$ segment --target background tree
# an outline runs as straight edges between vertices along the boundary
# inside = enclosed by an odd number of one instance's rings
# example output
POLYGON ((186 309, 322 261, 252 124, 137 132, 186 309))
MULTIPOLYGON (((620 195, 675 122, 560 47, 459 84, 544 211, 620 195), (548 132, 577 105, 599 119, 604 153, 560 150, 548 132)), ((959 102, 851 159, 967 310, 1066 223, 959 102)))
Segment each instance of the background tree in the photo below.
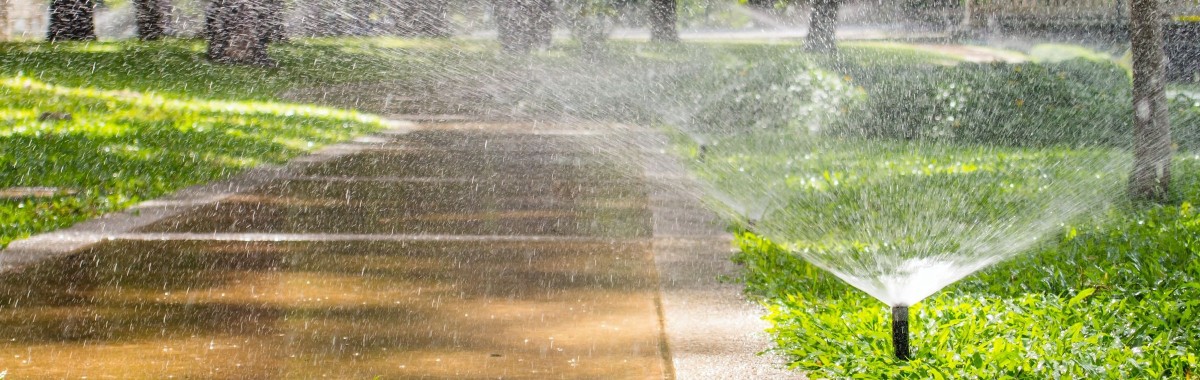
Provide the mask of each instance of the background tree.
POLYGON ((839 10, 842 0, 812 0, 811 5, 810 24, 805 46, 806 50, 813 52, 827 53, 836 51, 836 32, 839 10))
POLYGON ((602 53, 606 50, 609 33, 615 24, 614 19, 617 15, 617 9, 610 0, 582 0, 564 3, 562 11, 573 37, 580 45, 582 52, 586 55, 594 55, 602 53))
POLYGON ((658 42, 677 42, 679 39, 677 28, 677 9, 678 5, 676 0, 650 0, 649 4, 651 25, 651 40, 658 42))
POLYGON ((451 32, 448 17, 448 5, 446 0, 407 0, 402 2, 397 6, 392 6, 387 8, 392 14, 391 18, 395 21, 394 29, 396 34, 403 36, 413 36, 442 38, 450 36, 451 32))
POLYGON ((6 41, 10 38, 9 33, 10 29, 9 22, 9 0, 0 0, 0 41, 6 41))
POLYGON ((92 0, 51 0, 49 8, 49 21, 47 37, 49 42, 62 41, 87 41, 96 39, 94 16, 97 3, 92 0))
POLYGON ((269 2, 281 0, 212 0, 207 14, 205 34, 208 41, 208 56, 211 60, 222 63, 260 65, 272 65, 275 63, 267 56, 267 45, 272 38, 267 24, 268 14, 272 6, 269 2))
POLYGON ((777 0, 744 0, 747 5, 757 9, 764 10, 774 10, 777 0))
MULTIPOLYGON (((836 51, 836 32, 840 10, 843 0, 807 0, 811 8, 808 33, 805 46, 807 51, 823 53, 836 51)), ((753 8, 771 12, 784 4, 791 4, 804 3, 804 1, 794 0, 739 0, 745 4, 753 8)))
POLYGON ((265 43, 287 42, 287 32, 284 23, 284 4, 283 0, 256 0, 261 3, 259 18, 260 16, 262 30, 261 33, 265 43))
POLYGON ((553 0, 493 0, 493 12, 498 31, 498 38, 505 52, 516 54, 527 54, 535 48, 548 46, 550 42, 552 29, 552 15, 554 7, 553 0))
POLYGON ((161 39, 165 35, 167 23, 167 5, 165 0, 135 0, 136 24, 136 34, 139 39, 145 41, 149 41, 161 39))
POLYGON ((1172 152, 1172 146, 1165 88, 1165 68, 1160 5, 1158 0, 1131 0, 1130 25, 1133 66, 1133 97, 1135 114, 1134 165, 1130 180, 1130 195, 1137 201, 1167 202, 1172 152))

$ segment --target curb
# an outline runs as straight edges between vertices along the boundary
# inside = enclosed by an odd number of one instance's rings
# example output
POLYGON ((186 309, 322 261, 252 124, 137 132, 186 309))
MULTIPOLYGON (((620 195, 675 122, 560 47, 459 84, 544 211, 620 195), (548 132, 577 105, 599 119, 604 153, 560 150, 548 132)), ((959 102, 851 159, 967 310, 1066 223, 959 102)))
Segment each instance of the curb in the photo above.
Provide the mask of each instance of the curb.
POLYGON ((297 157, 282 165, 264 165, 252 168, 233 177, 215 182, 188 187, 156 199, 145 201, 126 209, 81 222, 67 228, 36 234, 25 239, 14 241, 6 248, 0 251, 0 273, 42 261, 75 253, 101 242, 112 240, 141 228, 196 208, 214 204, 231 196, 266 184, 275 180, 299 174, 311 166, 344 157, 387 142, 389 136, 404 135, 418 128, 412 122, 392 120, 386 129, 352 139, 346 142, 331 144, 306 155, 297 157))
POLYGON ((765 330, 771 326, 762 318, 766 310, 744 297, 742 283, 720 280, 724 278, 739 278, 742 269, 732 262, 732 236, 724 230, 720 218, 702 205, 698 188, 686 169, 676 158, 666 154, 668 141, 665 137, 652 131, 645 131, 647 144, 641 147, 643 174, 650 186, 649 205, 652 213, 654 257, 660 280, 661 317, 676 379, 807 379, 802 373, 786 369, 786 360, 768 351, 774 346, 765 330))

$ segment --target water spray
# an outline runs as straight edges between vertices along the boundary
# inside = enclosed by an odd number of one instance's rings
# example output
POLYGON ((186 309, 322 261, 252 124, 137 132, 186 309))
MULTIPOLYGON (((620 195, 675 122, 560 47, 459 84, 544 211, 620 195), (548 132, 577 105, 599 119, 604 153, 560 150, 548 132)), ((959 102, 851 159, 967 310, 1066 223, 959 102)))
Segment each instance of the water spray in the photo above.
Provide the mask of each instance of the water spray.
POLYGON ((908 306, 894 306, 892 309, 892 341, 895 355, 897 359, 904 361, 911 360, 911 355, 909 341, 909 310, 908 306))

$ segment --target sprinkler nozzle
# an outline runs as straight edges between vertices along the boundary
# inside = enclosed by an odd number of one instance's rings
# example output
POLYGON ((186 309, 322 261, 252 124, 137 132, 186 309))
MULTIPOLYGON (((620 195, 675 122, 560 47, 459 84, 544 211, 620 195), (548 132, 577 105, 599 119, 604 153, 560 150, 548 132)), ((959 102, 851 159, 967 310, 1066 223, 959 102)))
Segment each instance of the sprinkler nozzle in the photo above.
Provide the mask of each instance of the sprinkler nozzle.
POLYGON ((698 148, 698 161, 703 162, 705 161, 707 153, 708 147, 706 144, 700 144, 698 148))
POLYGON ((911 355, 909 343, 909 310, 907 306, 894 306, 892 309, 892 341, 896 358, 903 361, 911 360, 911 355))

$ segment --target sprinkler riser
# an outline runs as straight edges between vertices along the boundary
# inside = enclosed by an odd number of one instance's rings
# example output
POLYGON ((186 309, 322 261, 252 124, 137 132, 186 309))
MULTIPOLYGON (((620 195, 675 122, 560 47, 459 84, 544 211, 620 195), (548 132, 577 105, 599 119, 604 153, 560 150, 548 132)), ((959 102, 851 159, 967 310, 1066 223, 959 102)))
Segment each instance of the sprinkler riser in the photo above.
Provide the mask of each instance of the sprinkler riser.
POLYGON ((911 355, 909 341, 909 310, 907 306, 896 306, 892 308, 892 341, 895 355, 897 359, 904 361, 911 360, 911 355))

